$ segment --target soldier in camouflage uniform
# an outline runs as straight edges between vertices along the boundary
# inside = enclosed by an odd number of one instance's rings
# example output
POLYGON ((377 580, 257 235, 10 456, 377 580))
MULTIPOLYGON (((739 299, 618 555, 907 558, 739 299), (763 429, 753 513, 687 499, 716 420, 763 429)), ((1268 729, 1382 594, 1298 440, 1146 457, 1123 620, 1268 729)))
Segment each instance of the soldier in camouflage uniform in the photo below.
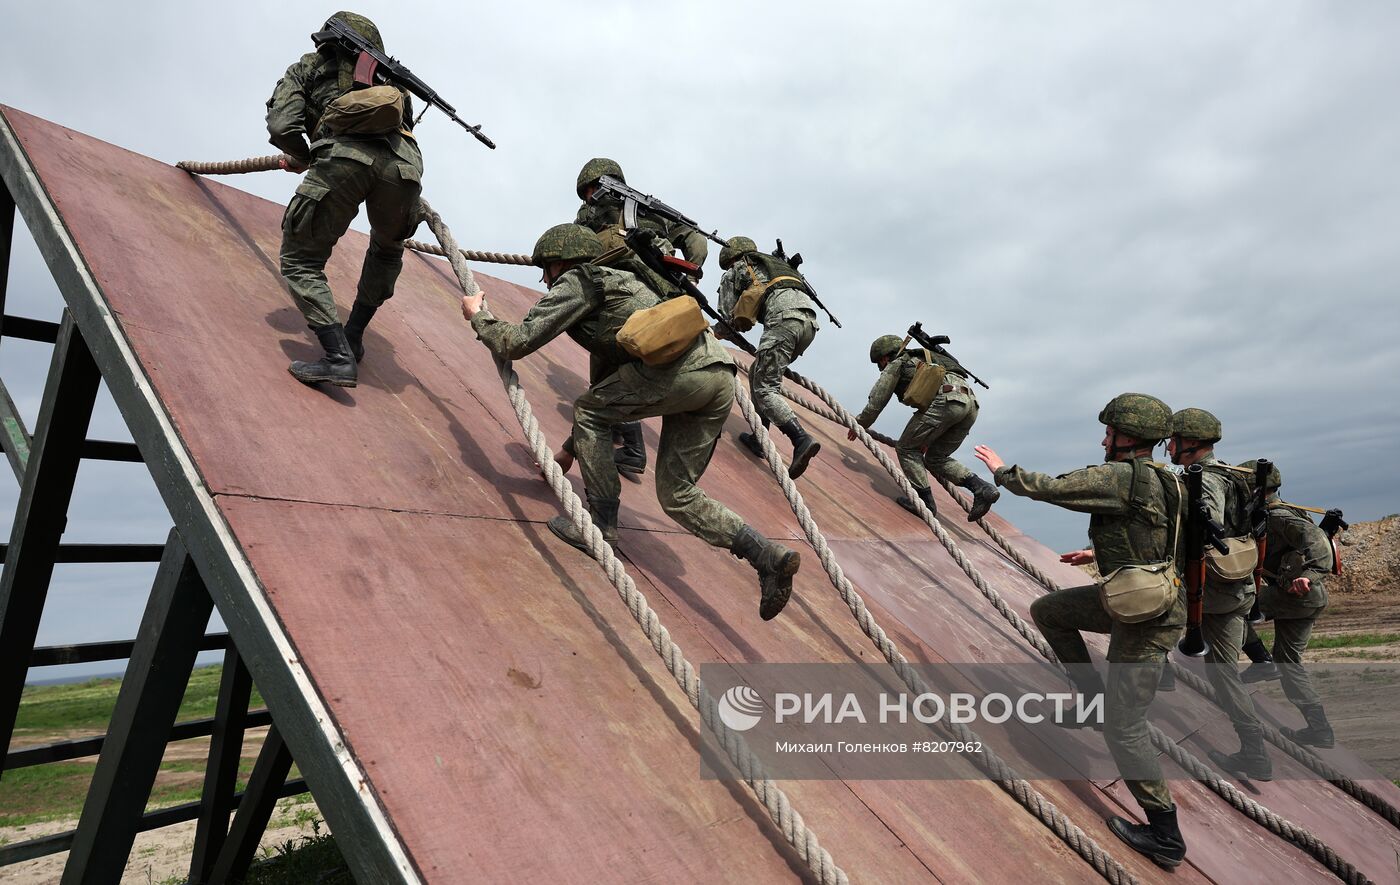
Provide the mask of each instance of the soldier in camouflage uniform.
MULTIPOLYGON (((1281 475, 1276 466, 1271 469, 1267 484, 1268 523, 1266 552, 1263 564, 1264 585, 1260 594, 1260 605, 1265 615, 1273 619, 1275 637, 1272 651, 1286 696, 1304 716, 1306 726, 1300 729, 1280 728, 1283 734, 1296 742, 1323 748, 1334 747, 1335 737, 1321 701, 1302 662, 1315 621, 1324 612, 1328 599, 1324 581, 1334 568, 1334 550, 1330 540, 1305 511, 1290 506, 1280 499, 1281 475)), ((1247 637, 1254 642, 1260 639, 1250 625, 1247 637)), ((1252 476, 1255 462, 1246 462, 1242 467, 1249 468, 1252 476)))
MULTIPOLYGON (((1166 868, 1178 865, 1187 854, 1172 798, 1149 737, 1145 714, 1155 695, 1167 654, 1182 635, 1186 617, 1185 595, 1178 593, 1165 611, 1150 620, 1130 624, 1113 619, 1101 601, 1099 587, 1093 584, 1049 593, 1031 605, 1031 616, 1082 695, 1104 694, 1104 684, 1092 665, 1081 631, 1110 634, 1104 728, 1106 741, 1126 784, 1146 814, 1149 823, 1140 826, 1120 817, 1109 818, 1110 829, 1124 842, 1166 868)), ((1101 412, 1098 420, 1105 425, 1105 463, 1055 477, 1008 465, 988 446, 977 446, 976 454, 993 472, 997 483, 1011 492, 1090 514, 1089 536, 1093 547, 1061 556, 1062 561, 1077 565, 1094 562, 1105 576, 1124 566, 1180 561, 1176 526, 1183 492, 1173 474, 1150 460, 1154 445, 1172 432, 1172 411, 1157 398, 1131 392, 1113 398, 1101 412)))
MULTIPOLYGON (((593 158, 584 165, 576 178, 576 193, 583 202, 574 221, 598 234, 605 251, 625 246, 623 238, 623 201, 611 193, 594 197, 598 181, 604 174, 626 183, 621 165, 609 158, 593 158)), ((706 238, 693 227, 673 222, 638 209, 638 226, 652 231, 657 242, 667 254, 679 248, 687 260, 702 266, 708 254, 706 238)), ((644 472, 647 461, 640 421, 620 423, 612 432, 622 443, 614 456, 620 470, 635 474, 644 472)), ((631 255, 613 262, 613 266, 629 271, 666 299, 682 294, 671 281, 647 267, 631 255)), ((566 448, 560 454, 566 457, 574 454, 566 448)))
MULTIPOLYGON (((595 234, 583 227, 567 223, 548 229, 536 244, 531 261, 542 268, 549 290, 518 324, 497 319, 483 306, 481 295, 463 298, 463 311, 481 340, 499 357, 513 360, 529 355, 564 332, 590 352, 601 377, 575 403, 573 441, 583 476, 590 515, 606 540, 616 545, 621 486, 612 452, 610 428, 618 423, 657 416, 663 419, 656 471, 656 493, 665 513, 696 536, 750 562, 760 578, 760 615, 765 621, 776 616, 789 599, 800 560, 799 552, 769 541, 722 504, 708 497, 698 486, 732 405, 735 364, 723 347, 706 331, 674 363, 649 367, 619 346, 616 334, 633 312, 659 304, 658 296, 630 273, 590 263, 604 252, 595 234)), ((575 547, 588 551, 587 544, 568 517, 552 518, 549 529, 575 547)))
MULTIPOLYGON (((969 381, 960 374, 964 369, 956 362, 937 352, 930 352, 931 360, 943 366, 947 373, 940 392, 924 410, 915 413, 899 438, 896 449, 903 472, 921 501, 936 514, 928 472, 971 491, 975 497, 967 520, 975 521, 985 516, 1000 495, 995 487, 975 475, 952 456, 966 438, 977 418, 979 409, 976 396, 969 381)), ((903 397, 918 365, 926 356, 922 349, 902 350, 905 341, 894 335, 884 335, 874 341, 870 350, 870 360, 879 366, 881 373, 857 422, 868 429, 877 419, 892 396, 903 397)), ((914 502, 901 495, 895 501, 912 513, 918 514, 914 502)), ((855 431, 851 429, 847 438, 856 439, 855 431)))
MULTIPOLYGON (((750 373, 750 386, 755 407, 765 427, 774 422, 793 444, 793 453, 789 469, 790 478, 800 478, 821 445, 807 433, 782 394, 782 380, 787 367, 809 347, 819 327, 816 304, 807 293, 804 279, 790 264, 772 255, 760 252, 750 237, 732 237, 721 250, 718 264, 725 270, 718 287, 719 313, 729 320, 742 292, 752 286, 765 285, 767 293, 763 298, 758 318, 763 330, 750 373)), ((761 443, 753 433, 740 433, 739 440, 756 456, 763 458, 761 443)), ((717 323, 715 334, 725 338, 725 327, 717 323)))
MULTIPOLYGON (((417 227, 423 163, 412 129, 412 104, 406 92, 400 128, 380 135, 339 135, 320 131, 320 121, 331 102, 352 90, 355 59, 332 43, 322 41, 317 51, 305 55, 287 71, 267 103, 267 125, 271 143, 292 157, 291 171, 308 170, 285 212, 280 260, 283 279, 326 354, 316 362, 293 361, 288 371, 305 383, 328 381, 343 388, 357 386, 357 363, 363 356, 363 333, 377 309, 391 296, 402 267, 403 240, 417 227), (349 319, 342 327, 324 270, 334 247, 364 203, 367 208, 372 237, 363 264, 356 297, 349 319)), ((367 18, 347 11, 331 16, 346 23, 382 51, 383 43, 376 26, 367 18)))
MULTIPOLYGON (((1272 765, 1264 745, 1262 728, 1250 696, 1240 679, 1238 661, 1255 595, 1252 576, 1232 580, 1219 575, 1208 567, 1203 588, 1202 635, 1208 647, 1205 657, 1207 675, 1240 740, 1242 749, 1230 755, 1209 749, 1209 758, 1225 771, 1250 780, 1267 781, 1272 779, 1272 765)), ((1167 449, 1173 463, 1186 467, 1198 463, 1204 468, 1201 481, 1202 499, 1210 517, 1223 528, 1225 538, 1250 538, 1250 487, 1248 471, 1228 465, 1215 455, 1214 446, 1222 437, 1220 420, 1205 410, 1190 408, 1175 413, 1167 449)))

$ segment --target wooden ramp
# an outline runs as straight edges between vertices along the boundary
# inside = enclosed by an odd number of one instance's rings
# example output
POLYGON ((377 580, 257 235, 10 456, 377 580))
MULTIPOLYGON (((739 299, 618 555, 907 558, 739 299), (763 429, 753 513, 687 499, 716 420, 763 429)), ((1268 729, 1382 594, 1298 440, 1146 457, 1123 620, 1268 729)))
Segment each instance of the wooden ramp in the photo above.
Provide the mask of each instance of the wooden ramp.
MULTIPOLYGON (((456 285, 444 261, 410 253, 397 292, 369 329, 358 389, 309 389, 289 378, 286 363, 318 352, 276 274, 282 206, 4 107, 3 174, 160 488, 180 535, 337 838, 362 881, 779 881, 801 879, 806 869, 744 786, 699 778, 700 721, 633 623, 595 563, 554 539, 543 524, 559 510, 527 452, 490 357, 460 317, 456 285)), ((989 781, 832 781, 782 783, 838 863, 860 882, 1094 881, 1095 871, 998 787, 989 781)), ((911 661, 1032 662, 1034 658, 921 526, 891 502, 895 485, 841 429, 807 415, 824 448, 801 488, 849 575, 911 661)), ((693 663, 879 661, 810 555, 793 603, 778 621, 761 623, 752 573, 745 564, 692 538, 659 512, 649 474, 640 485, 624 483, 622 547, 629 570, 693 663)), ((1041 782, 1036 787, 1144 881, 1328 881, 1326 869, 1193 783, 1174 783, 1191 856, 1173 876, 1141 860, 1107 833, 1103 817, 1137 810, 1121 783, 1041 782)), ((1328 784, 1283 779, 1259 786, 1256 798, 1320 836, 1378 881, 1395 878, 1400 832, 1328 784)), ((743 428, 736 410, 703 485, 767 534, 802 544, 795 519, 767 472, 731 440, 743 428)), ((568 432, 571 402, 585 387, 587 354, 563 338, 516 366, 546 434, 555 444, 568 432)), ((1040 591, 942 496, 949 531, 1022 616, 1040 591)), ((328 273, 342 305, 348 305, 368 238, 351 232, 338 247, 328 273)), ((538 293, 479 274, 498 314, 518 319, 538 293)), ((1222 715, 1200 704, 1196 721, 1163 724, 1176 737, 1229 732, 1222 715)), ((997 520, 1039 566, 1066 583, 1076 579, 1049 551, 997 520)), ((489 216, 477 215, 459 237, 477 239, 489 216)), ((654 453, 658 424, 647 422, 647 444, 654 453)))

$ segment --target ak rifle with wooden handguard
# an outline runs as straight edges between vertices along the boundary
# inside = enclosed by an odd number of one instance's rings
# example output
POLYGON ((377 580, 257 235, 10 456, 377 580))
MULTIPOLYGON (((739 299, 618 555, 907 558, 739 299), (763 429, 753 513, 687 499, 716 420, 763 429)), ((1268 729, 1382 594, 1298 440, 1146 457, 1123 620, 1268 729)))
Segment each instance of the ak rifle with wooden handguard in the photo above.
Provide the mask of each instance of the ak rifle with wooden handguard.
POLYGON ((469 125, 458 117, 455 108, 444 100, 437 92, 394 58, 386 55, 372 44, 360 33, 340 19, 332 18, 326 22, 324 29, 310 36, 318 47, 330 43, 355 56, 354 83, 367 86, 386 84, 401 87, 416 96, 425 103, 423 114, 430 107, 436 107, 489 148, 496 149, 495 143, 481 131, 481 125, 469 125))
POLYGON ((663 253, 654 240, 652 231, 635 228, 624 232, 624 241, 646 266, 666 279, 697 301, 702 310, 715 320, 725 333, 724 337, 735 344, 751 356, 756 355, 756 348, 735 329, 728 322, 713 306, 691 278, 699 276, 700 268, 691 262, 663 253))
POLYGON ((632 188, 614 176, 604 175, 597 180, 595 189, 587 201, 592 203, 605 194, 611 194, 623 200, 623 227, 626 232, 638 227, 638 210, 665 218, 674 223, 679 223, 692 227, 708 239, 722 246, 727 245, 726 241, 718 237, 717 232, 705 232, 695 220, 656 198, 632 188))
POLYGON ((799 270, 803 260, 801 253, 796 253, 790 257, 786 255, 781 237, 776 242, 776 248, 772 256, 786 263, 795 271, 799 271, 806 294, 817 306, 824 311, 835 327, 841 328, 842 324, 823 303, 804 275, 799 270))
POLYGON ((1185 634, 1178 644, 1178 651, 1190 657, 1200 657, 1208 654, 1209 646, 1202 633, 1203 599, 1206 571, 1205 551, 1208 544, 1223 554, 1230 552, 1224 537, 1224 529, 1210 514, 1202 494, 1203 467, 1197 463, 1186 468, 1185 475, 1187 493, 1185 531, 1185 572, 1187 591, 1187 624, 1185 634))
POLYGON ((922 322, 915 322, 907 331, 907 335, 917 341, 924 347, 943 356, 952 362, 956 367, 955 371, 986 389, 990 386, 968 370, 941 345, 950 343, 950 338, 945 335, 930 336, 922 330, 922 322))

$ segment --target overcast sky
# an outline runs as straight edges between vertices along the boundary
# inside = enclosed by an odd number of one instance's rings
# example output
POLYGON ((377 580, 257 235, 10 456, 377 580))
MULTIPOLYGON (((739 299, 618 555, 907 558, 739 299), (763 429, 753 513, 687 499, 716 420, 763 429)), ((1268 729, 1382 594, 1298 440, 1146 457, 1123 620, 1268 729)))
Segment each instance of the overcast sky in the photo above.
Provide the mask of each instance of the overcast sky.
MULTIPOLYGON (((527 252, 542 229, 573 217, 577 168, 594 155, 619 159, 631 181, 724 234, 783 239, 846 328, 825 327, 798 367, 858 410, 877 374, 866 358, 870 340, 918 321, 953 338, 952 352, 991 384, 963 458, 975 442, 994 445, 1008 461, 1055 474, 1101 460, 1097 412, 1113 394, 1132 389, 1215 412, 1226 426, 1220 454, 1233 462, 1266 455, 1281 464, 1287 498, 1369 520, 1400 510, 1400 347, 1400 114, 1400 5, 1393 2, 1079 3, 593 3, 361 3, 394 53, 500 144, 492 153, 434 112, 421 123, 426 195, 445 216, 465 248, 527 252)), ((332 8, 296 3, 7 3, 0 46, 0 101, 163 160, 237 158, 268 153, 262 114, 273 85, 332 8)), ((44 643, 134 636, 152 567, 60 566, 40 639, 44 643)), ((170 524, 140 465, 87 464, 81 475, 67 540, 159 542, 170 524)), ((61 306, 36 250, 19 233, 7 313, 57 319, 61 306)), ((1083 546, 1086 517, 1004 495, 999 511, 1058 550, 1083 546)), ((0 354, 2 375, 32 425, 48 360, 48 347, 6 340, 0 354)), ((297 179, 271 172, 230 183, 285 202, 297 179)), ((124 437, 116 410, 105 402, 92 435, 124 437)), ((0 479, 0 527, 8 531, 16 487, 0 479)), ((893 403, 876 427, 897 435, 909 412, 893 403)), ((486 266, 484 272, 533 283, 534 275, 486 266)))

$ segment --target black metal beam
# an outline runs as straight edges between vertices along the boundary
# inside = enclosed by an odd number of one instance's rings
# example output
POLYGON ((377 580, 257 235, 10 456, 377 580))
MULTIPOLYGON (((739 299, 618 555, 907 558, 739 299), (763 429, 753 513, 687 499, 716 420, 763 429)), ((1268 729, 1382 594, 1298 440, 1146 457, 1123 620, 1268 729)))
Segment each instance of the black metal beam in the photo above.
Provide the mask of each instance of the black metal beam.
MULTIPOLYGON (((129 659, 135 640, 122 640, 54 646, 36 647, 30 657, 29 668, 129 659)), ((229 648, 229 637, 227 633, 205 634, 199 647, 201 651, 220 650, 229 648)))
MULTIPOLYGON (((75 831, 69 831, 0 847, 0 868, 13 864, 66 851, 73 842, 75 831)), ((200 802, 191 802, 145 813, 136 827, 140 833, 169 826, 195 819, 200 811, 200 802)), ((277 792, 277 798, 284 798, 308 792, 308 786, 303 778, 287 781, 277 792)), ((232 798, 235 807, 242 802, 245 793, 238 793, 232 798)))
POLYGON ((8 751, 26 675, 66 519, 82 448, 86 436, 100 377, 92 355, 66 310, 61 333, 54 349, 48 379, 5 558, 4 574, 0 578, 0 753, 8 751))
POLYGON ((3 332, 3 336, 52 344, 56 342, 60 332, 60 323, 5 314, 3 318, 3 323, 0 328, 3 332))
POLYGON ((240 803, 232 825, 207 881, 211 885, 228 885, 242 880, 255 854, 279 796, 278 786, 284 782, 292 764, 292 758, 275 723, 269 730, 247 785, 244 801, 240 803))
POLYGON ((233 646, 226 653, 209 754, 188 878, 189 885, 204 885, 213 873, 215 864, 227 838, 230 814, 235 810, 234 796, 237 791, 237 777, 248 720, 248 708, 252 686, 251 677, 233 646))
POLYGON ((7 296, 12 249, 14 224, 16 215, 16 203, 7 185, 0 180, 0 337, 4 334, 3 314, 7 296))
POLYGON ((120 881, 166 747, 166 739, 176 719, 214 603, 175 530, 170 531, 126 674, 123 679, 107 736, 92 779, 62 878, 63 885, 103 885, 120 881))
MULTIPOLYGON (((94 737, 73 739, 26 747, 10 751, 4 761, 4 769, 9 770, 94 756, 101 752, 107 736, 99 735, 94 737)), ((168 743, 212 735, 215 729, 215 718, 204 718, 175 723, 166 739, 168 743)), ((247 712, 245 728, 250 729, 271 725, 271 714, 264 708, 247 712)))
MULTIPOLYGON (((157 544, 59 544, 55 550, 54 563, 73 564, 146 563, 161 562, 163 545, 157 544)), ((0 544, 0 556, 8 556, 8 544, 0 544)))
POLYGON ((22 483, 32 444, 31 437, 20 413, 2 380, 0 383, 0 444, 3 448, 18 482, 22 483))
POLYGON ((82 456, 85 459, 139 463, 144 460, 137 446, 133 443, 102 440, 86 440, 83 447, 82 456))

